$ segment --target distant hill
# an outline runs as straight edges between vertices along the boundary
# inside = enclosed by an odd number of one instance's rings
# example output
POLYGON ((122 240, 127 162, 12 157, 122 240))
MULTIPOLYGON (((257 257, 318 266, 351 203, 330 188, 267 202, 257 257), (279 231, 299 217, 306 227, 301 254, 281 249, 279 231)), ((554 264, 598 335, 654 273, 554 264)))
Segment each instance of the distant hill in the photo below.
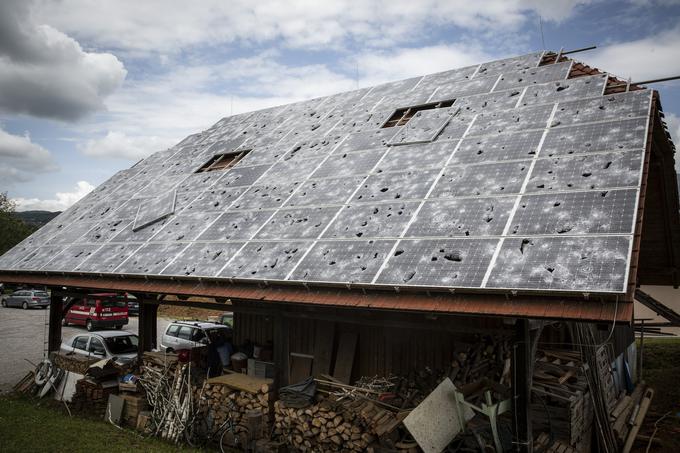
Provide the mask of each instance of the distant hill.
POLYGON ((47 223, 61 213, 59 212, 54 212, 38 210, 29 211, 15 212, 14 214, 23 221, 27 224, 33 227, 37 228, 41 227, 47 223))

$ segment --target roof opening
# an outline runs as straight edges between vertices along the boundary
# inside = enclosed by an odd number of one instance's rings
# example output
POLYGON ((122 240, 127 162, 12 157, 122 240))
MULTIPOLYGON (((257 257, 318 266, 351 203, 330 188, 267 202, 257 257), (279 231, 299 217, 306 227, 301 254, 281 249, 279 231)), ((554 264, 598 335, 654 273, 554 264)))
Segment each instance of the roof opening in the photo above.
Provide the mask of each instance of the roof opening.
POLYGON ((244 150, 242 151, 234 152, 217 154, 214 156, 196 171, 196 173, 215 171, 225 170, 232 167, 247 155, 252 150, 244 150))
POLYGON ((383 124, 382 128, 386 128, 405 125, 417 112, 427 110, 450 107, 454 102, 456 100, 451 100, 439 101, 437 102, 415 106, 397 109, 389 119, 383 124))

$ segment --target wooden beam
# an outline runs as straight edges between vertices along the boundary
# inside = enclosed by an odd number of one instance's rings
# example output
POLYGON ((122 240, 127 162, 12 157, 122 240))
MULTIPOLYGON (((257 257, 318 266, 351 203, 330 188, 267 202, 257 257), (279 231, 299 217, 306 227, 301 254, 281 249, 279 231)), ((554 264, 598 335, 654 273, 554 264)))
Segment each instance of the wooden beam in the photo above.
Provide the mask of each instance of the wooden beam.
POLYGON ((512 352, 512 388, 513 396, 512 400, 514 420, 514 451, 522 453, 529 453, 533 452, 532 431, 530 416, 530 407, 531 385, 532 368, 530 322, 526 319, 520 318, 515 322, 515 334, 512 352))
POLYGON ((149 303, 146 301, 140 300, 138 324, 138 336, 139 340, 138 347, 138 355, 141 362, 141 360, 144 352, 149 351, 157 347, 157 319, 158 305, 154 303, 149 303))
POLYGON ((275 373, 275 380, 274 384, 277 392, 280 387, 288 385, 289 357, 290 351, 289 342, 290 322, 289 318, 282 316, 274 316, 273 334, 275 373))
POLYGON ((59 293, 53 292, 51 295, 51 299, 49 311, 49 322, 48 345, 48 352, 59 351, 62 340, 62 321, 64 313, 63 312, 63 298, 59 293))

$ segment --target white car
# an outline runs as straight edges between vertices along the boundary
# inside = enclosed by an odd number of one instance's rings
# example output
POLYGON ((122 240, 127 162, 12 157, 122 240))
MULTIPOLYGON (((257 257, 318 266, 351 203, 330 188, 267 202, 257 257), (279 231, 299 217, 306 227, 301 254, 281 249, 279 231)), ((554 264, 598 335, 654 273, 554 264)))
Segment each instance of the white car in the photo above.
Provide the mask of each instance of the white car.
POLYGON ((173 352, 185 349, 192 349, 200 347, 204 347, 219 336, 225 342, 230 342, 232 335, 232 329, 226 325, 212 322, 188 321, 173 321, 167 328, 161 339, 161 350, 168 352, 173 352))
POLYGON ((96 359, 107 359, 111 358, 126 359, 136 359, 138 352, 138 335, 124 331, 102 331, 94 333, 85 333, 77 335, 62 343, 60 349, 61 353, 74 353, 96 359))

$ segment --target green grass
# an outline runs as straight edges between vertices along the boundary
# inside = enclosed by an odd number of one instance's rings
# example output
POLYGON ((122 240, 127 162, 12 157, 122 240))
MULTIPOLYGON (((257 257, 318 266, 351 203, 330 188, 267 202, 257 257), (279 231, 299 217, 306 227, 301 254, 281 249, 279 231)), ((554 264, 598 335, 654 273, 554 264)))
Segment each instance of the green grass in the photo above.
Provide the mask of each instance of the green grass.
POLYGON ((143 437, 135 431, 118 428, 102 421, 87 419, 75 416, 71 417, 56 408, 40 406, 36 402, 3 395, 0 399, 0 449, 3 453, 14 452, 68 452, 108 453, 138 451, 147 452, 164 452, 199 451, 184 447, 180 448, 156 439, 143 437))

